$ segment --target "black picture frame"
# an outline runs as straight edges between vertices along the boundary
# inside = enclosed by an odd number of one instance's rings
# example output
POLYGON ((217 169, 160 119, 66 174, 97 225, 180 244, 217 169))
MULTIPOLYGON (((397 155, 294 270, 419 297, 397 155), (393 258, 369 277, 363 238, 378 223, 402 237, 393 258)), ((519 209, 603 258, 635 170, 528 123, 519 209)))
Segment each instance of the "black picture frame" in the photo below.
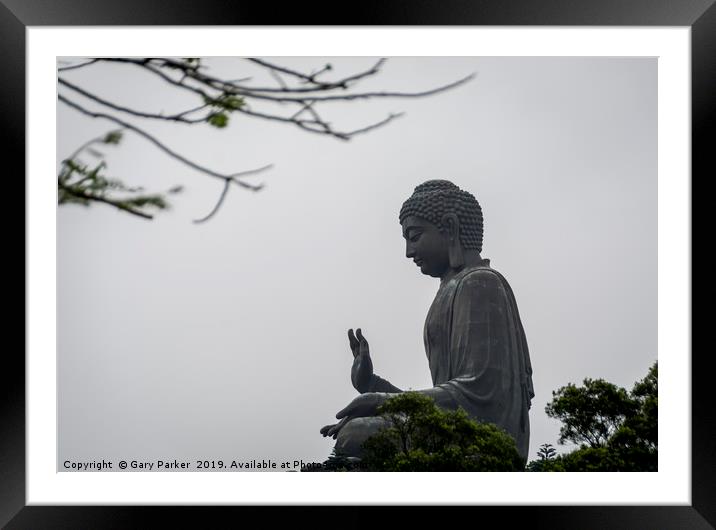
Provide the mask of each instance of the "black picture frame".
MULTIPOLYGON (((452 26, 476 25, 625 26, 685 26, 691 28, 692 78, 692 198, 697 198, 703 183, 715 175, 711 143, 716 121, 716 7, 713 0, 445 0, 364 1, 342 10, 337 3, 283 4, 280 9, 256 2, 221 0, 121 0, 0 0, 0 48, 3 52, 3 80, 0 84, 0 115, 6 176, 25 175, 25 32, 26 26, 181 25, 429 25, 452 26)), ((478 525, 496 517, 503 528, 517 522, 537 528, 711 528, 716 526, 716 446, 715 440, 716 410, 711 390, 710 349, 693 348, 691 360, 692 376, 692 503, 688 506, 554 506, 450 507, 450 518, 467 516, 478 525)), ((163 525, 171 525, 173 520, 204 526, 217 515, 231 517, 237 524, 257 517, 276 517, 271 507, 233 507, 211 508, 95 506, 91 507, 25 506, 25 338, 23 334, 22 348, 6 349, 0 408, 0 524, 12 528, 121 528, 147 525, 147 518, 159 516, 163 525)), ((386 516, 382 507, 351 507, 357 514, 337 513, 335 508, 300 507, 288 508, 287 520, 307 517, 315 524, 368 527, 386 516)), ((695 310, 697 301, 706 297, 713 289, 692 290, 692 331, 705 316, 695 310)), ((398 517, 424 517, 424 508, 401 508, 398 517)), ((7 232, 21 236, 15 226, 17 218, 25 219, 24 210, 10 219, 7 232)), ((19 310, 6 315, 6 329, 21 329, 10 321, 21 318, 19 310)), ((692 242, 703 224, 694 217, 692 204, 692 242)), ((27 266, 23 253, 23 275, 27 266)), ((696 249, 692 244, 692 264, 696 249)), ((7 203, 19 204, 14 198, 7 203)))

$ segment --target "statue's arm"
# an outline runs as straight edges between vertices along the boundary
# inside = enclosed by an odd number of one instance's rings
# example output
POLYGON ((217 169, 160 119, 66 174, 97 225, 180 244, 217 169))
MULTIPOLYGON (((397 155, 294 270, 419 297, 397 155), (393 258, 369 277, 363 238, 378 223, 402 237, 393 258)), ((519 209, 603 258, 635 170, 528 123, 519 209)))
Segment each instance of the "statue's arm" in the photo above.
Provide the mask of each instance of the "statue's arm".
POLYGON ((403 391, 388 381, 375 374, 373 374, 370 384, 366 392, 374 392, 395 393, 399 393, 403 391))
POLYGON ((444 409, 454 410, 458 408, 459 404, 453 397, 451 393, 442 386, 439 385, 434 387, 422 390, 418 390, 417 392, 432 398, 437 406, 444 409))

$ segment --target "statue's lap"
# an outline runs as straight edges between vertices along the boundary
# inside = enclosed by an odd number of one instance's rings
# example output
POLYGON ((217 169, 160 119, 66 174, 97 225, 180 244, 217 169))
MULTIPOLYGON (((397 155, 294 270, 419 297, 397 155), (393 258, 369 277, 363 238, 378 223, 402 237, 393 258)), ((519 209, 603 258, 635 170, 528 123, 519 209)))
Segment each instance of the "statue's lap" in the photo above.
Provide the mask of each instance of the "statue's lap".
POLYGON ((335 452, 346 456, 361 457, 361 446, 363 442, 383 428, 392 426, 389 421, 380 417, 363 417, 361 418, 356 418, 346 423, 339 432, 336 441, 335 452))

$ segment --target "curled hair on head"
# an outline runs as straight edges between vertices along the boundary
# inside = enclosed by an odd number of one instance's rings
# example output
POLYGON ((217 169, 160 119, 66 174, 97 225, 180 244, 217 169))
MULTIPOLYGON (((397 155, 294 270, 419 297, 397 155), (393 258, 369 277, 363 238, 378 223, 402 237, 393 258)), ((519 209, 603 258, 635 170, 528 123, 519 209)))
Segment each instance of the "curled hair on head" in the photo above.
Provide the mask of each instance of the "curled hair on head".
POLYGON ((460 227, 459 237, 461 245, 464 249, 474 249, 481 253, 483 240, 483 219, 481 207, 475 197, 470 193, 461 189, 450 181, 444 180, 429 180, 417 186, 412 194, 402 205, 399 216, 400 224, 409 216, 416 216, 431 222, 439 228, 444 228, 441 222, 443 215, 450 213, 455 213, 459 219, 460 227))

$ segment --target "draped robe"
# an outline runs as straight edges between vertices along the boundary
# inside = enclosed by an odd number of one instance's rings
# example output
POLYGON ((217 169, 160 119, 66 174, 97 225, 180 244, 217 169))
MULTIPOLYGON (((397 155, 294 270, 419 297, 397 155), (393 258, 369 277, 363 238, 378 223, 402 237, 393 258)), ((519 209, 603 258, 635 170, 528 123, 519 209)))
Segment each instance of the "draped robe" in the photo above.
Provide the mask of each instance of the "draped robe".
MULTIPOLYGON (((475 420, 492 423, 503 429, 514 438, 520 455, 527 460, 529 444, 529 409, 534 392, 531 375, 532 371, 526 339, 513 292, 504 277, 489 266, 489 260, 483 260, 481 265, 463 269, 441 285, 429 310, 424 327, 424 343, 434 387, 420 392, 433 398, 438 406, 448 409, 462 408, 475 420)), ((360 443, 387 424, 380 418, 357 418, 347 423, 339 433, 335 450, 348 454, 359 455, 360 443)))

